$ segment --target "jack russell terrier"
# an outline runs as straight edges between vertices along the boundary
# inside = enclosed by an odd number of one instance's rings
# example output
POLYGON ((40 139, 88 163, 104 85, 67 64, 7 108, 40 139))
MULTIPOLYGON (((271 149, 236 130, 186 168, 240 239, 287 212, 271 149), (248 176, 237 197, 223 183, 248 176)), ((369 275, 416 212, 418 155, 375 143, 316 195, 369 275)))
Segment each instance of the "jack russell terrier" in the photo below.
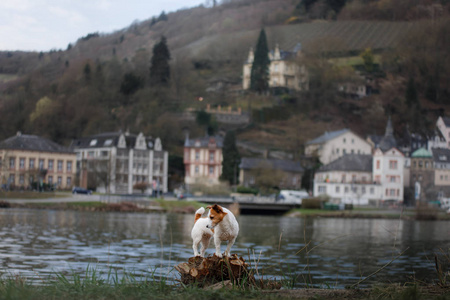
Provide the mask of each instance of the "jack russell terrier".
POLYGON ((230 251, 237 237, 239 230, 239 225, 233 213, 227 209, 216 204, 212 206, 207 206, 210 210, 207 218, 201 218, 205 211, 203 207, 197 210, 195 214, 195 222, 191 234, 193 241, 194 256, 199 256, 198 247, 199 243, 202 243, 200 254, 201 257, 204 257, 205 252, 210 243, 211 237, 214 236, 214 242, 216 250, 215 255, 222 258, 220 247, 222 241, 229 241, 225 252, 225 256, 230 256, 230 251))

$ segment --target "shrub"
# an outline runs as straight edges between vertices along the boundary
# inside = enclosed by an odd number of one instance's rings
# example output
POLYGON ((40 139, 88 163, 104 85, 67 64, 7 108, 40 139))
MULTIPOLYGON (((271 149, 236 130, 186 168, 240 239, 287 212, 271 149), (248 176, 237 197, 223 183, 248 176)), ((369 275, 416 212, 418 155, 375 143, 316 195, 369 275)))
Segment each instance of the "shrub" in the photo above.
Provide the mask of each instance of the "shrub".
POLYGON ((302 208, 307 209, 321 209, 323 200, 322 200, 318 198, 306 198, 302 200, 302 208))
POLYGON ((242 186, 238 186, 236 191, 238 192, 236 193, 251 194, 257 195, 259 191, 257 190, 259 189, 248 187, 242 186))

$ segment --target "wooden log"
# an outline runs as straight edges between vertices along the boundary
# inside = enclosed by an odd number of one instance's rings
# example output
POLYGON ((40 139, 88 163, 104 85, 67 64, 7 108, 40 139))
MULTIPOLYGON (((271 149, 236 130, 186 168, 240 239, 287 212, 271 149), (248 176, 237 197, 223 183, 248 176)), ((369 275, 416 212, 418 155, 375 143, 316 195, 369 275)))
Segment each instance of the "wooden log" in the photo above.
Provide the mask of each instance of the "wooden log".
POLYGON ((198 256, 189 258, 188 262, 182 262, 174 268, 181 274, 181 282, 187 285, 194 284, 201 287, 228 280, 235 283, 240 283, 245 277, 247 282, 254 281, 253 273, 249 270, 249 266, 242 257, 238 257, 235 253, 230 257, 220 258, 214 255, 209 257, 203 258, 198 256))

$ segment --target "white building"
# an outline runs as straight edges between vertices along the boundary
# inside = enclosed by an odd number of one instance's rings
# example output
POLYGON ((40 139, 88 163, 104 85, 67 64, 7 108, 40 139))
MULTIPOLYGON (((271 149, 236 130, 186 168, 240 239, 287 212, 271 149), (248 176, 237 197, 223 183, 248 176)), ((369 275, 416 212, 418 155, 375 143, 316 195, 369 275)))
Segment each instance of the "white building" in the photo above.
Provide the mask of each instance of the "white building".
POLYGON ((307 142, 305 146, 305 156, 317 156, 322 164, 327 164, 347 154, 372 154, 372 148, 371 144, 351 131, 350 129, 343 129, 331 132, 326 132, 321 136, 312 140, 307 142))
POLYGON ((336 203, 349 203, 357 205, 368 205, 370 201, 375 201, 381 198, 381 184, 373 182, 372 165, 373 156, 369 155, 350 154, 341 157, 328 164, 323 166, 315 173, 314 182, 314 187, 313 196, 326 195, 330 197, 330 201, 336 203))
POLYGON ((373 158, 373 178, 374 182, 380 184, 382 191, 380 199, 384 201, 387 200, 393 200, 399 202, 403 202, 404 176, 405 156, 398 149, 392 148, 383 152, 379 147, 374 151, 373 158))
POLYGON ((78 174, 80 186, 90 188, 95 187, 98 192, 103 193, 117 193, 122 194, 141 193, 140 189, 145 189, 148 194, 157 190, 161 192, 167 192, 168 188, 168 152, 163 150, 160 138, 154 139, 150 137, 145 137, 141 132, 137 135, 119 132, 100 134, 73 140, 71 146, 77 155, 78 174))
POLYGON ((450 148, 450 118, 448 117, 439 117, 436 123, 436 125, 440 132, 442 136, 442 137, 445 141, 445 146, 443 142, 444 141, 437 141, 437 137, 435 137, 436 141, 431 145, 428 148, 429 151, 433 148, 450 148), (439 142, 441 143, 436 143, 439 142))
POLYGON ((365 205, 382 201, 392 200, 396 202, 403 202, 403 190, 404 156, 399 150, 393 148, 385 152, 376 149, 374 155, 362 155, 354 154, 346 155, 328 164, 321 167, 316 173, 314 179, 314 196, 327 195, 334 203, 350 203, 358 205, 365 205))
MULTIPOLYGON (((282 87, 300 91, 309 89, 309 76, 304 65, 300 66, 297 61, 301 54, 300 43, 295 47, 292 52, 280 50, 278 44, 277 44, 274 50, 268 53, 270 61, 269 70, 269 87, 272 88, 282 87)), ((243 67, 243 89, 249 89, 251 80, 251 71, 254 59, 254 54, 253 49, 250 49, 248 57, 243 67)))

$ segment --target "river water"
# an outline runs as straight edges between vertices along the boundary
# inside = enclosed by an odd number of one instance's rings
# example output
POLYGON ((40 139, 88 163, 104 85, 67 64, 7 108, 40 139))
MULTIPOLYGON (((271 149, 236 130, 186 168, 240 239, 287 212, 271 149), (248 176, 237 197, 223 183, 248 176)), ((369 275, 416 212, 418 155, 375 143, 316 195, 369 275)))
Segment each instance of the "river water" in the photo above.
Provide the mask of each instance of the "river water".
MULTIPOLYGON (((416 280, 431 282, 437 278, 434 266, 434 254, 448 253, 450 249, 450 221, 415 221, 376 219, 294 218, 274 216, 254 216, 240 215, 238 219, 240 226, 240 233, 232 251, 245 259, 265 278, 284 280, 294 279, 294 287, 320 287, 341 288, 355 283, 381 268, 392 260, 394 261, 375 275, 361 283, 360 287, 367 287, 376 283, 409 282, 416 280)), ((172 267, 186 260, 193 255, 190 233, 194 220, 194 215, 148 213, 107 213, 21 209, 0 209, 0 275, 19 275, 33 279, 51 276, 56 273, 71 274, 75 273, 84 274, 88 268, 95 268, 101 275, 113 270, 119 274, 130 273, 139 278, 148 278, 164 276, 171 281, 177 279, 179 274, 172 267)), ((214 254, 214 247, 212 242, 206 255, 214 254)))

